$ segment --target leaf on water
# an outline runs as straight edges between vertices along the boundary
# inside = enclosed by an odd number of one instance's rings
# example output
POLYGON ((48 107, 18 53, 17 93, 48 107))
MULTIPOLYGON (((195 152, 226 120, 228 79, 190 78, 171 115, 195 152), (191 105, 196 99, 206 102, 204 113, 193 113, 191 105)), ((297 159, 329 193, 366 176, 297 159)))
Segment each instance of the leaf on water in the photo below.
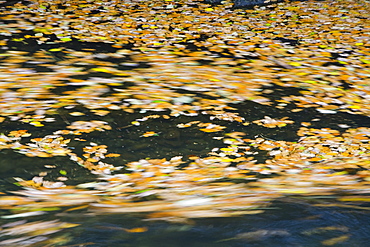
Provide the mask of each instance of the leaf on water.
POLYGON ((14 196, 1 196, 0 198, 1 198, 0 202, 0 206, 5 206, 5 207, 13 205, 19 205, 26 204, 31 202, 33 201, 24 197, 14 196))
POLYGON ((73 112, 69 113, 70 115, 75 116, 81 116, 86 115, 84 113, 80 112, 73 112))
POLYGON ((110 153, 106 155, 104 156, 106 157, 119 157, 122 155, 115 153, 110 153))
POLYGON ((273 119, 267 116, 265 116, 264 119, 258 120, 253 121, 253 123, 264 126, 265 127, 271 128, 280 127, 284 127, 288 124, 291 124, 295 122, 291 120, 287 120, 287 117, 285 117, 281 119, 273 119))
POLYGON ((210 133, 215 132, 222 131, 226 128, 225 126, 221 126, 216 124, 208 123, 199 123, 198 126, 201 127, 207 127, 205 128, 198 129, 204 132, 210 133))
POLYGON ((351 235, 350 234, 346 234, 346 235, 341 236, 328 239, 321 242, 322 244, 326 246, 330 246, 345 242, 346 241, 350 238, 351 235))
POLYGON ((325 227, 318 227, 313 229, 307 230, 302 232, 302 234, 309 236, 313 235, 314 234, 320 234, 324 233, 328 231, 336 231, 347 232, 350 230, 347 227, 343 226, 327 226, 325 227))
POLYGON ((28 217, 32 216, 36 216, 41 215, 46 213, 42 211, 31 211, 33 212, 18 213, 20 214, 4 215, 0 217, 6 219, 19 218, 28 217))
POLYGON ((288 231, 284 230, 257 230, 257 231, 242 233, 237 234, 234 238, 237 239, 239 239, 247 241, 258 241, 262 240, 266 238, 275 237, 286 237, 291 235, 288 231))
POLYGON ((207 205, 212 204, 212 199, 208 198, 192 198, 194 199, 190 199, 178 201, 174 203, 177 206, 185 207, 201 205, 207 205))
POLYGON ((318 111, 323 114, 336 114, 337 112, 332 110, 320 109, 315 109, 318 111))
POLYGON ((124 231, 131 233, 140 233, 148 231, 148 228, 146 227, 140 227, 136 228, 130 228, 132 229, 123 228, 124 231))
POLYGON ((67 171, 65 170, 59 170, 59 173, 62 175, 67 175, 67 171))
POLYGON ((346 197, 341 197, 336 200, 347 202, 347 201, 350 202, 370 202, 370 197, 362 196, 364 197, 348 196, 344 196, 346 197))
POLYGON ((159 134, 153 131, 147 131, 149 132, 145 132, 145 133, 140 136, 142 137, 148 137, 155 136, 159 136, 159 134))
POLYGON ((87 205, 84 205, 80 206, 67 209, 66 212, 78 210, 87 208, 89 206, 87 205))

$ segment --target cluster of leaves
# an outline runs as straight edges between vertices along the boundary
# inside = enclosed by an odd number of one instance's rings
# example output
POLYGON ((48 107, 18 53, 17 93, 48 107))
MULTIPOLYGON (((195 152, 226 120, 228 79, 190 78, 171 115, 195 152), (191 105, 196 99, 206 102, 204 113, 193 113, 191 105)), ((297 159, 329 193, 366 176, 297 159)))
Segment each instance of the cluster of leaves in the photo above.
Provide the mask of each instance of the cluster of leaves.
POLYGON ((159 111, 171 108, 173 116, 187 112, 196 112, 200 109, 224 109, 226 104, 250 99, 265 104, 272 104, 258 89, 262 86, 275 84, 300 88, 301 95, 285 97, 277 101, 282 105, 293 102, 299 107, 318 107, 318 110, 332 112, 340 111, 369 115, 368 104, 362 104, 368 94, 369 64, 368 31, 366 1, 354 2, 349 8, 347 2, 338 1, 330 6, 324 2, 304 2, 293 6, 286 4, 277 4, 273 12, 261 9, 249 10, 231 10, 228 4, 210 8, 207 4, 198 3, 194 5, 179 1, 155 1, 139 4, 78 1, 70 5, 55 1, 51 3, 37 0, 34 5, 14 7, 3 11, 1 19, 10 22, 0 35, 14 37, 2 43, 12 46, 22 46, 17 43, 36 43, 36 50, 31 56, 27 52, 10 50, 3 53, 2 81, 7 82, 3 89, 3 114, 18 118, 35 119, 39 122, 47 121, 42 114, 27 115, 37 109, 48 113, 56 108, 79 103, 93 110, 125 110, 142 109, 159 111), (68 39, 86 42, 113 42, 108 53, 94 53, 97 48, 83 47, 79 50, 67 47, 68 39), (64 91, 62 96, 55 96, 53 88, 67 85, 75 86, 75 90, 64 91), (37 63, 37 75, 28 65, 37 63), (186 95, 178 93, 179 89, 189 91, 186 95), (18 82, 9 85, 15 76, 18 82))
MULTIPOLYGON (((343 131, 331 128, 309 128, 312 122, 303 122, 298 131, 299 141, 272 140, 261 135, 254 138, 245 138, 247 126, 260 125, 271 131, 288 127, 295 122, 283 116, 279 119, 268 116, 248 122, 230 105, 248 100, 275 108, 298 112, 314 107, 319 114, 347 113, 366 116, 370 116, 370 42, 369 3, 365 1, 308 1, 292 4, 276 3, 271 8, 233 9, 231 2, 225 1, 222 5, 212 6, 199 1, 99 1, 79 0, 74 2, 37 0, 28 5, 17 4, 1 9, 0 21, 2 25, 0 44, 5 47, 0 53, 0 121, 7 123, 18 121, 22 129, 57 125, 56 117, 61 118, 66 125, 46 135, 23 142, 34 133, 19 129, 0 135, 0 149, 11 149, 31 157, 69 156, 72 161, 97 175, 100 180, 75 186, 67 186, 62 182, 47 181, 42 174, 29 180, 17 179, 17 183, 25 189, 0 197, 0 208, 19 212, 12 217, 23 217, 35 215, 51 210, 78 210, 87 208, 96 214, 111 213, 145 212, 149 219, 188 222, 190 218, 232 216, 264 212, 260 208, 276 198, 291 194, 310 195, 325 195, 339 191, 367 193, 370 180, 370 128, 339 124, 343 131), (120 111, 143 114, 152 110, 158 115, 148 115, 130 122, 124 129, 134 129, 149 120, 158 119, 165 121, 181 116, 191 117, 208 116, 210 122, 197 120, 177 124, 177 128, 194 128, 223 142, 225 146, 203 151, 203 157, 191 156, 187 162, 181 157, 166 159, 138 159, 121 167, 105 162, 105 158, 120 157, 120 153, 108 153, 109 143, 88 143, 79 154, 70 139, 84 142, 92 134, 112 131, 111 121, 93 120, 120 111), (298 90, 298 94, 275 97, 275 86, 298 90), (266 162, 257 162, 255 149, 269 153, 266 162), (219 123, 232 123, 242 127, 244 131, 233 131, 219 123), (79 120, 70 123, 61 111, 72 110, 69 115, 79 120), (73 110, 81 106, 90 112, 73 110)), ((137 134, 144 138, 156 138, 162 133, 149 129, 137 134)), ((74 226, 58 222, 49 222, 53 227, 61 229, 74 226)), ((346 196, 343 202, 355 202, 346 196)))

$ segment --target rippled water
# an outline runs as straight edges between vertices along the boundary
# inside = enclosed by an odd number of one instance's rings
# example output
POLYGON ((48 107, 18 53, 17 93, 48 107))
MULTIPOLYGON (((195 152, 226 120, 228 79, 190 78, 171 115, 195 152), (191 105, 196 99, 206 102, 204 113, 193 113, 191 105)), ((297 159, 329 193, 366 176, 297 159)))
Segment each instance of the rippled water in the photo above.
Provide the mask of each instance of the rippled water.
MULTIPOLYGON (((369 239, 369 224, 370 216, 367 210, 349 209, 334 207, 314 207, 306 200, 294 198, 287 198, 275 202, 262 214, 233 218, 223 218, 201 219, 192 221, 187 224, 146 221, 142 221, 139 215, 116 215, 96 216, 71 213, 67 216, 59 215, 59 219, 82 224, 79 226, 53 235, 61 241, 56 246, 94 246, 130 246, 147 247, 161 246, 165 247, 206 246, 214 246, 218 247, 229 246, 241 246, 260 247, 269 246, 306 247, 329 246, 341 246, 366 247, 369 239), (132 229, 138 227, 147 227, 147 231, 140 233, 129 233, 123 229, 132 229)), ((39 219, 47 220, 47 216, 39 219)))

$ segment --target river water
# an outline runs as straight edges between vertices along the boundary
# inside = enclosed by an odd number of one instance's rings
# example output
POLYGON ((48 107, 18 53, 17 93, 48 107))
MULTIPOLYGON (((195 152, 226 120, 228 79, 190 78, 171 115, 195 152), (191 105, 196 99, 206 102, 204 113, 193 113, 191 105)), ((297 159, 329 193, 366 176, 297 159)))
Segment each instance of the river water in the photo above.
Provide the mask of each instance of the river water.
POLYGON ((47 246, 121 246, 150 247, 212 246, 291 247, 343 246, 366 247, 370 239, 369 188, 369 93, 368 27, 364 20, 366 2, 351 1, 347 11, 341 0, 332 5, 330 1, 303 1, 294 6, 282 3, 257 9, 235 10, 227 2, 220 7, 199 2, 166 0, 147 2, 78 1, 49 3, 42 1, 1 3, 0 101, 0 246, 42 247, 47 246), (319 15, 322 21, 314 22, 319 15))

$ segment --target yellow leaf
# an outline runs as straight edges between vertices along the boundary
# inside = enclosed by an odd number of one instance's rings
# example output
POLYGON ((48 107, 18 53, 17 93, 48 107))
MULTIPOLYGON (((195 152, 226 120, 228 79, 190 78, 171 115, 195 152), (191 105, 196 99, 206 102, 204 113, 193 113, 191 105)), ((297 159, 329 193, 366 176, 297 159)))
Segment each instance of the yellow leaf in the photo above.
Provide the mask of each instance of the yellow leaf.
POLYGON ((92 68, 91 70, 99 72, 103 72, 107 73, 111 72, 107 69, 103 68, 92 68))
POLYGON ((370 198, 365 198, 357 197, 359 198, 355 197, 347 197, 343 198, 340 198, 337 200, 342 201, 355 201, 366 202, 370 202, 370 198))
POLYGON ((370 60, 360 59, 359 58, 360 61, 366 64, 370 64, 370 60))
POLYGON ((89 158, 85 161, 94 162, 98 162, 99 160, 93 158, 89 158))
POLYGON ((80 112, 73 112, 69 113, 70 115, 75 116, 81 116, 86 115, 84 113, 80 112))
POLYGON ((221 130, 217 130, 213 129, 202 128, 201 130, 200 128, 201 131, 209 133, 212 132, 216 132, 221 130))
POLYGON ((224 162, 231 162, 235 159, 222 159, 219 161, 224 162))
POLYGON ((350 106, 349 107, 349 108, 354 109, 361 109, 361 106, 357 105, 352 105, 350 106))
POLYGON ((296 62, 292 62, 290 63, 289 64, 289 65, 296 66, 301 66, 301 63, 296 62))
POLYGON ((119 157, 120 155, 121 154, 111 153, 104 156, 107 157, 119 157))
POLYGON ((323 245, 330 246, 343 242, 349 239, 350 235, 348 234, 346 235, 345 235, 338 237, 328 239, 321 242, 323 245))
POLYGON ((146 227, 138 227, 140 228, 136 228, 128 229, 124 228, 124 231, 131 233, 139 233, 148 231, 148 228, 146 227))
POLYGON ((80 225, 81 224, 67 223, 62 223, 60 227, 63 228, 70 228, 75 227, 80 225))
POLYGON ((69 212, 67 211, 72 211, 76 210, 83 209, 89 206, 90 205, 83 205, 81 206, 75 207, 67 209, 66 211, 69 212))
POLYGON ((152 131, 147 131, 149 132, 145 132, 142 136, 141 134, 141 137, 145 137, 158 136, 158 134, 157 133, 152 131))
POLYGON ((51 28, 35 28, 33 31, 36 33, 42 32, 40 33, 45 33, 49 32, 49 29, 51 28))

